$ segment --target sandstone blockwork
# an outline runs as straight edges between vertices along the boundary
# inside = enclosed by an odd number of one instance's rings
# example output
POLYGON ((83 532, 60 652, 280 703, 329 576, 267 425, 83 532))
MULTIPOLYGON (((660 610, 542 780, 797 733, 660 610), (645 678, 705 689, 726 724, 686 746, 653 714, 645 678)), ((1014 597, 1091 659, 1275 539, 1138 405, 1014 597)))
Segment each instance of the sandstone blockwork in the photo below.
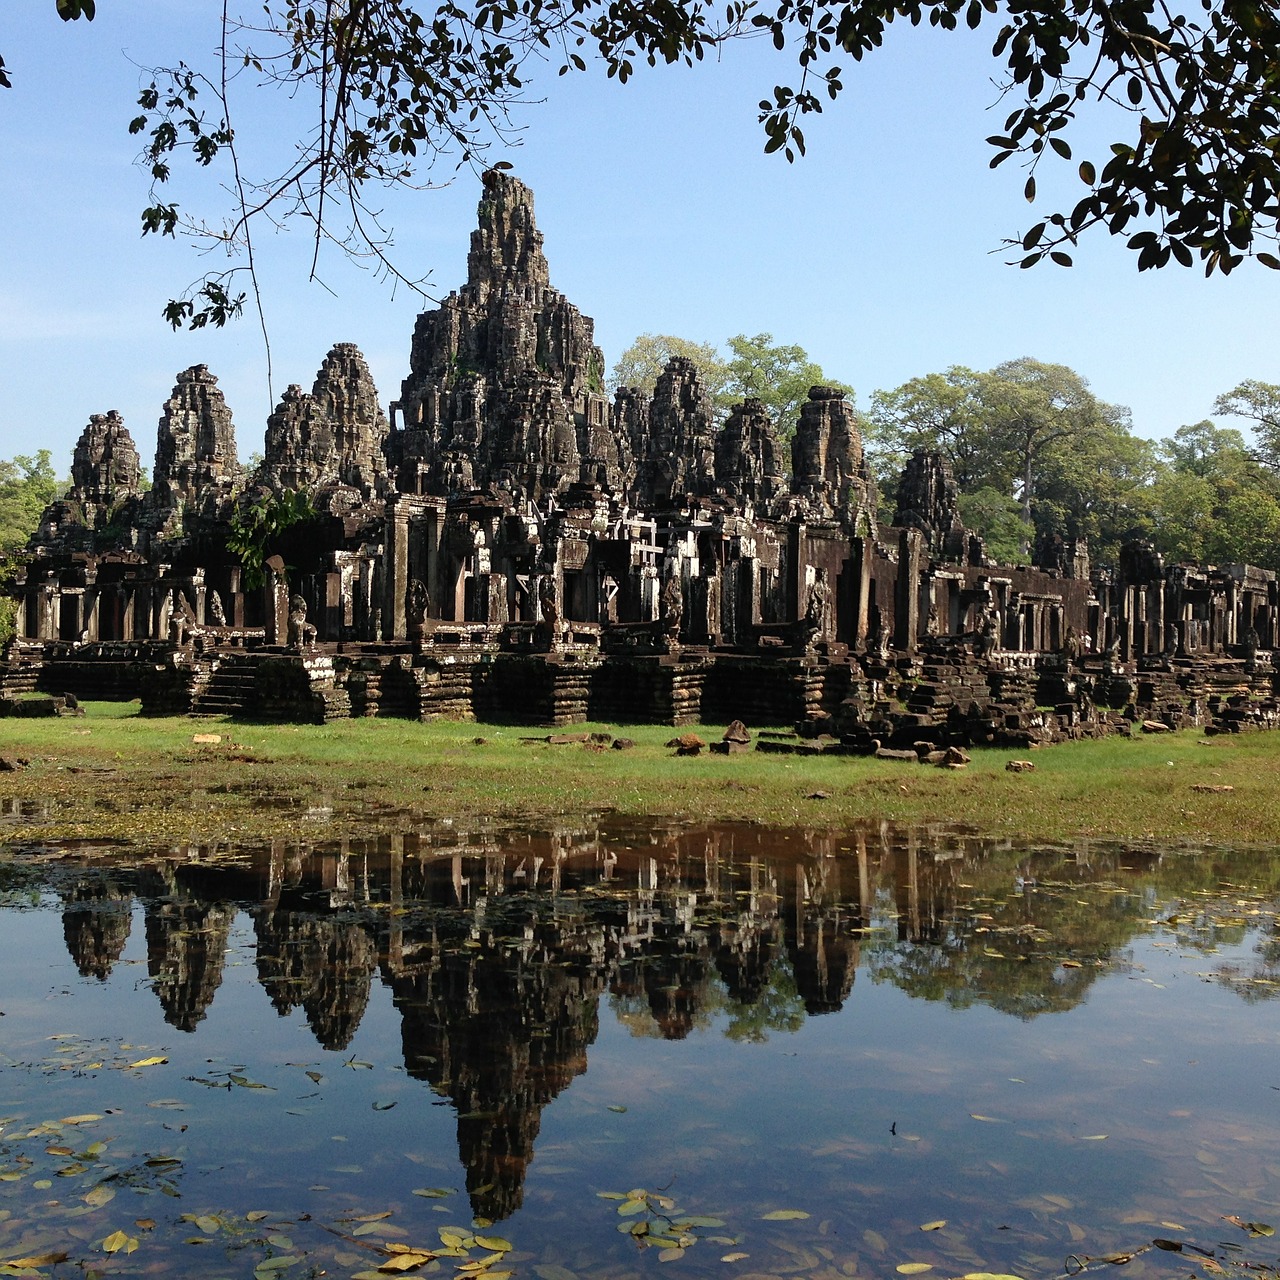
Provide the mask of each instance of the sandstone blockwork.
POLYGON ((1232 729, 1274 723, 1280 606, 1275 575, 1247 565, 1167 565, 1145 544, 1128 545, 1115 569, 1092 570, 1083 539, 1046 538, 1023 565, 996 565, 961 517, 955 481, 943 456, 919 451, 901 473, 891 523, 883 521, 854 406, 835 389, 812 387, 789 443, 758 399, 719 415, 692 362, 671 359, 650 397, 630 387, 607 394, 593 323, 553 287, 530 191, 508 172, 487 173, 463 287, 417 318, 400 395, 385 413, 361 352, 345 341, 328 352, 308 392, 291 384, 267 422, 261 462, 250 472, 240 464, 230 408, 204 364, 182 371, 160 417, 152 485, 144 492, 137 449, 117 412, 92 416, 74 451, 71 491, 47 510, 14 585, 19 633, 0 667, 0 696, 37 688, 89 697, 141 697, 153 711, 238 712, 316 720, 352 715, 477 717, 562 724, 585 718, 796 726, 798 737, 759 738, 757 749, 917 753, 989 741, 1016 745, 1123 730, 1144 722, 1232 729))

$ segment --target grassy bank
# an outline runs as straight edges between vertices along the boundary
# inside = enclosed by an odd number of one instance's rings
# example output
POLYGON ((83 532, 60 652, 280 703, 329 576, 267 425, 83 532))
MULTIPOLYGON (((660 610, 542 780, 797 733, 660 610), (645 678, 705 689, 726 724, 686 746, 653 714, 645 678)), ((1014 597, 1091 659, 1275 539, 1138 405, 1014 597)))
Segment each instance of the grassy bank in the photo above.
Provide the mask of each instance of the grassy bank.
MULTIPOLYGON (((627 752, 533 741, 548 731, 507 726, 365 720, 322 726, 262 725, 140 717, 133 706, 90 703, 80 719, 0 721, 0 753, 29 760, 28 767, 0 774, 0 839, 11 843, 74 838, 161 843, 289 837, 337 838, 442 818, 485 818, 534 823, 607 811, 642 816, 835 827, 869 819, 949 821, 991 832, 1058 838, 1076 835, 1266 843, 1280 842, 1280 735, 1205 738, 1193 732, 1065 745, 1038 752, 978 751, 962 772, 860 758, 808 758, 759 754, 678 758, 664 745, 676 731, 662 726, 591 726, 635 739, 627 752), (1034 757, 1034 773, 1007 773, 1005 763, 1016 756, 1034 757), (1197 792, 1195 786, 1230 786, 1231 792, 1197 792), (217 743, 197 743, 196 734, 219 735, 217 743)), ((722 728, 704 725, 695 731, 710 743, 722 728)))

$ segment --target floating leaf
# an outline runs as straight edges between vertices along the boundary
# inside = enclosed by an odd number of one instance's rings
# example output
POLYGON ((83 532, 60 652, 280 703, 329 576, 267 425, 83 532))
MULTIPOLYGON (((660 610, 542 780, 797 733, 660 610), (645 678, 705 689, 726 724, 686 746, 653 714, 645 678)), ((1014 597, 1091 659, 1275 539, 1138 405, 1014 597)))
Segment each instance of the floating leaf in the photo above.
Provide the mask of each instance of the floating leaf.
POLYGON ((596 1192, 598 1198, 620 1201, 624 1201, 630 1198, 627 1193, 607 1192, 596 1192))
POLYGON ((324 1080, 322 1073, 308 1069, 305 1074, 314 1083, 318 1085, 324 1080))
POLYGON ((440 1199, 447 1197, 455 1193, 452 1189, 438 1188, 420 1188, 412 1190, 412 1194, 423 1198, 440 1199))
POLYGON ((425 1267, 427 1263, 434 1260, 435 1253, 398 1253, 389 1258, 378 1267, 378 1271, 415 1271, 419 1267, 425 1267))
POLYGON ((474 1236, 469 1232, 453 1226, 444 1226, 438 1229, 441 1241, 451 1248, 458 1248, 469 1249, 475 1242, 474 1236))
POLYGON ((128 1069, 142 1068, 166 1064, 170 1061, 166 1056, 154 1056, 152 1057, 144 1058, 128 1064, 128 1069))
POLYGON ((557 1264, 536 1265, 533 1269, 539 1280, 579 1280, 575 1272, 557 1264))
POLYGON ((974 1272, 972 1273, 966 1273, 960 1280, 1022 1280, 1022 1278, 1012 1274, 1002 1273, 974 1272))
POLYGON ((630 1216, 644 1211, 647 1207, 647 1200, 643 1199, 628 1199, 619 1205, 617 1211, 620 1216, 630 1216))
POLYGON ((746 1259, 751 1255, 745 1252, 738 1251, 725 1254, 719 1260, 724 1263, 730 1263, 746 1259))
POLYGON ((56 1122, 60 1125, 71 1126, 91 1123, 102 1119, 102 1115, 90 1113, 66 1117, 56 1122))
POLYGON ((66 1250, 3 1261, 0 1265, 6 1268, 25 1270, 46 1266, 56 1265, 66 1260, 69 1256, 66 1250))
POLYGON ((620 1113, 624 1113, 627 1111, 627 1107, 623 1105, 610 1105, 607 1109, 611 1112, 620 1113))
POLYGON ((1106 1134, 1096 1134, 1092 1135, 1082 1135, 1079 1140, 1086 1141, 1099 1141, 1104 1140, 1109 1136, 1106 1134))
POLYGON ((266 1237, 267 1243, 276 1248, 288 1251, 294 1247, 291 1239, 287 1236, 280 1234, 271 1234, 266 1237))
POLYGON ((83 1198, 84 1202, 94 1208, 102 1207, 114 1199, 116 1194, 114 1190, 101 1184, 90 1190, 83 1198))
POLYGON ((109 1253, 123 1252, 127 1254, 136 1251, 139 1242, 137 1238, 128 1235, 122 1230, 117 1230, 102 1241, 102 1248, 104 1252, 109 1253))
POLYGON ((664 1263, 668 1262, 677 1261, 684 1256, 685 1251, 682 1247, 663 1248, 658 1255, 659 1261, 664 1263))
POLYGON ((373 1109, 377 1111, 386 1111, 392 1109, 397 1105, 397 1101, 375 1101, 372 1105, 373 1109))
POLYGON ((762 1220, 769 1221, 777 1221, 806 1219, 811 1216, 808 1212, 794 1209, 779 1209, 761 1215, 762 1220))
POLYGON ((272 1087, 262 1083, 251 1080, 242 1075, 232 1074, 227 1077, 232 1084, 242 1088, 262 1090, 270 1090, 274 1091, 272 1087))
POLYGON ((926 1232, 936 1231, 946 1226, 947 1220, 936 1220, 921 1225, 920 1230, 926 1232))
POLYGON ((916 1275, 933 1270, 932 1264, 921 1262, 908 1262, 899 1264, 894 1269, 899 1273, 905 1275, 916 1275))
POLYGON ((511 1251, 514 1246, 504 1238, 493 1236, 475 1236, 475 1242, 477 1246, 484 1249, 501 1253, 511 1251))

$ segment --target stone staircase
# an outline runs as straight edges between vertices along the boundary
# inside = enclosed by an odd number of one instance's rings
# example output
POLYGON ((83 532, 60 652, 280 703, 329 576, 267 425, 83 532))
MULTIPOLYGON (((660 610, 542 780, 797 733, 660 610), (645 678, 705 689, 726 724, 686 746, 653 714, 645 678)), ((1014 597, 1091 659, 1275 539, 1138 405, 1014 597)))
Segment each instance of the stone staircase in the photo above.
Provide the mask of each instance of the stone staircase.
POLYGON ((200 716, 238 716, 253 710, 256 698, 255 691, 258 663, 245 653, 214 658, 207 679, 202 681, 197 678, 190 714, 200 716))

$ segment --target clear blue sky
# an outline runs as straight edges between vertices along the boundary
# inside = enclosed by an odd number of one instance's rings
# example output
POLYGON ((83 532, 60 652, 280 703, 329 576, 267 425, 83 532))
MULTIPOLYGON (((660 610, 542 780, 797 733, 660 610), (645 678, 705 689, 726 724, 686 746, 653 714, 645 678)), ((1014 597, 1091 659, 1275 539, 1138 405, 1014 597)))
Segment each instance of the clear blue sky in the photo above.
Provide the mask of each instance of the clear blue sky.
MULTIPOLYGON (((1280 275, 1249 264, 1225 280, 1173 267, 1139 276, 1128 251, 1100 237, 1084 244, 1074 269, 1007 267, 999 243, 1034 220, 1020 194, 1025 175, 1009 164, 992 173, 984 137, 1002 126, 986 34, 945 34, 902 28, 863 66, 846 65, 847 94, 807 127, 809 156, 795 165, 763 154, 755 103, 791 70, 763 43, 736 49, 719 64, 641 72, 624 87, 596 72, 557 79, 552 67, 535 82, 520 147, 496 151, 534 191, 554 284, 592 318, 609 366, 640 332, 665 332, 707 342, 762 330, 805 347, 830 375, 854 385, 864 407, 872 392, 957 363, 982 369, 1024 355, 1074 366, 1104 399, 1131 407, 1136 432, 1158 438, 1209 414, 1214 396, 1248 377, 1279 381, 1280 275)), ((218 376, 234 414, 241 458, 261 449, 269 403, 261 336, 249 317, 225 331, 174 335, 159 316, 162 303, 205 269, 191 247, 138 236, 147 185, 127 130, 144 65, 209 57, 221 5, 204 0, 100 0, 94 23, 62 24, 51 0, 9 0, 0 42, 15 88, 0 93, 0 145, 5 195, 0 204, 0 458, 48 446, 61 472, 90 413, 120 409, 148 466, 160 410, 180 369, 202 361, 218 376)), ((384 404, 398 395, 419 300, 328 253, 320 266, 332 293, 306 281, 310 244, 299 232, 261 240, 277 397, 289 381, 308 387, 331 344, 353 340, 366 353, 384 404)), ((399 262, 408 274, 429 273, 441 295, 461 283, 480 185, 466 171, 451 187, 385 198, 399 262)), ((289 118, 268 94, 245 93, 238 128, 246 148, 288 136, 289 118)), ((1056 188, 1073 200, 1080 190, 1067 164, 1056 188)), ((1114 131, 1099 129, 1087 154, 1099 158, 1114 131)))

